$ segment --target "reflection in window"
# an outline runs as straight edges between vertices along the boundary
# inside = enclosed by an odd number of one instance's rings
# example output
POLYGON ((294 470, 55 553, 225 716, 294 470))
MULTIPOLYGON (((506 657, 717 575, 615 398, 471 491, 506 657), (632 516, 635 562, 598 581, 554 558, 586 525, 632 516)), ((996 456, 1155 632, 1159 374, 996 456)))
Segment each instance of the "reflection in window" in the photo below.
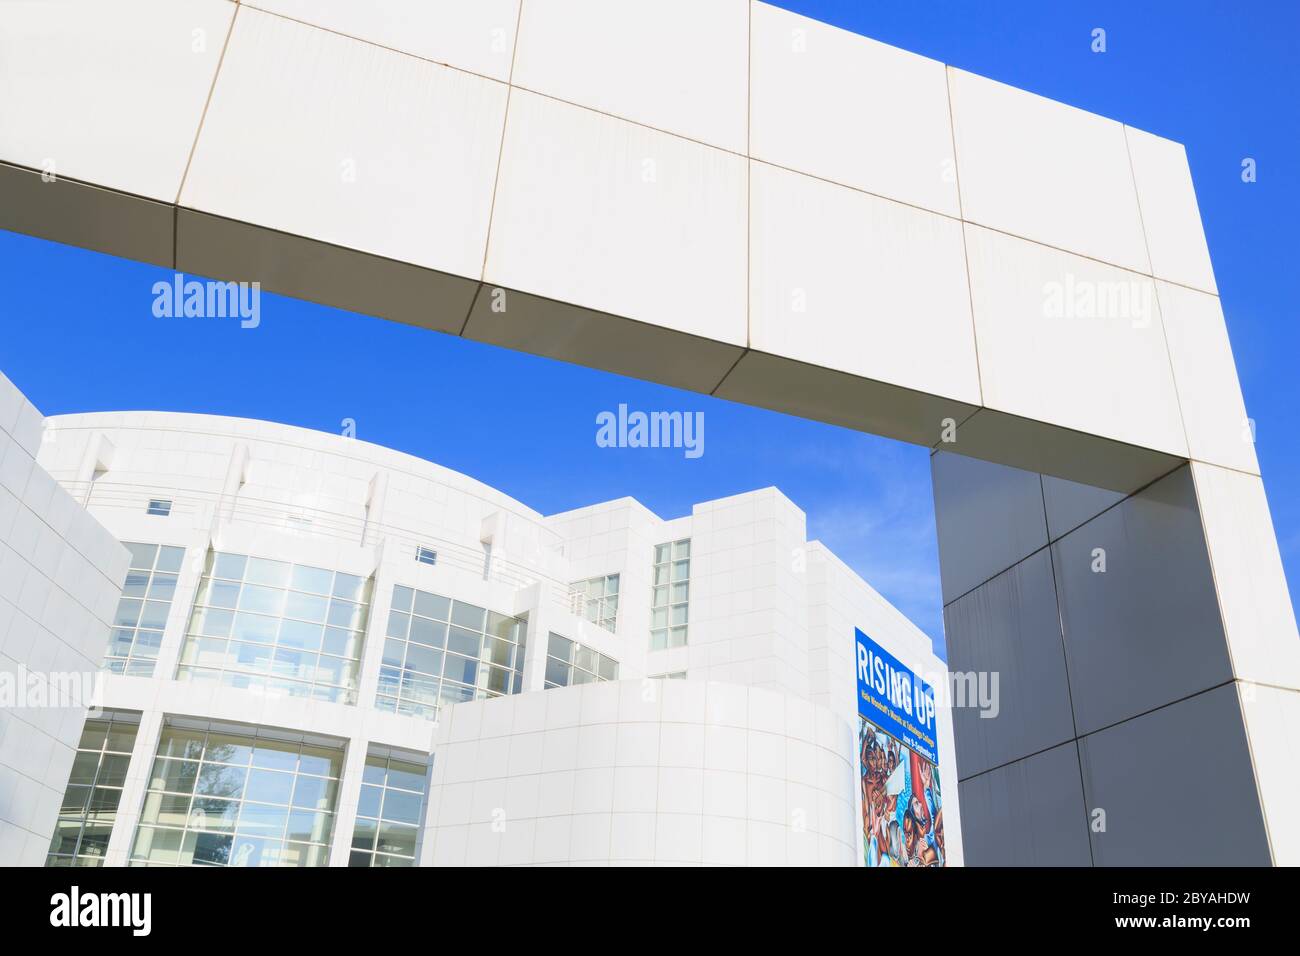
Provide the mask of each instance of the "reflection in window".
POLYGON ((104 717, 86 720, 63 798, 46 866, 102 866, 120 802, 132 750, 138 731, 139 713, 105 713, 104 717))
POLYGON ((418 759, 387 751, 372 749, 366 760, 348 866, 357 867, 410 867, 415 865, 416 841, 426 790, 426 764, 418 759))
POLYGON ((607 656, 552 632, 549 635, 544 686, 550 688, 618 679, 618 662, 607 656))
POLYGON ((690 539, 685 539, 656 546, 654 556, 651 613, 651 650, 685 646, 687 642, 690 562, 690 539))
POLYGON ((376 700, 377 709, 434 719, 439 705, 521 693, 527 622, 449 598, 399 585, 394 587, 376 700))
POLYGON ((324 569, 226 553, 210 552, 191 616, 177 674, 177 680, 211 681, 268 694, 355 704, 364 633, 369 611, 371 580, 324 569))
POLYGON ((115 615, 109 644, 101 667, 113 673, 140 676, 152 676, 163 637, 166 620, 170 610, 184 556, 184 548, 126 542, 125 546, 130 554, 129 568, 115 615))
POLYGON ((618 607, 620 578, 619 574, 609 574, 573 583, 570 588, 574 598, 574 613, 611 632, 616 632, 618 607))
POLYGON ((134 865, 281 866, 327 866, 343 757, 342 747, 324 738, 201 721, 175 720, 163 728, 131 856, 134 865))

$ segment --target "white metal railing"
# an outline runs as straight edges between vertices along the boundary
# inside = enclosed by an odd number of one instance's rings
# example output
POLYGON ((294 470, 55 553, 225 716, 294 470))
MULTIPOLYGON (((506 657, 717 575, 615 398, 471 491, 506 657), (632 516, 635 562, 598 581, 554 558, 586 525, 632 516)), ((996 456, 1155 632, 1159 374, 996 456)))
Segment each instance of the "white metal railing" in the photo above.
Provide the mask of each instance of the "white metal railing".
POLYGON ((361 544, 363 537, 372 540, 382 535, 390 538, 402 554, 409 554, 413 561, 417 547, 425 546, 437 551, 437 565, 454 567, 517 590, 541 583, 544 598, 580 617, 586 615, 586 603, 575 603, 574 588, 568 583, 493 553, 489 559, 483 550, 439 537, 318 508, 239 495, 227 500, 222 494, 206 490, 143 488, 134 484, 98 480, 60 483, 74 497, 91 505, 144 512, 151 497, 170 496, 173 516, 198 517, 205 507, 211 508, 213 526, 222 521, 245 522, 361 544))

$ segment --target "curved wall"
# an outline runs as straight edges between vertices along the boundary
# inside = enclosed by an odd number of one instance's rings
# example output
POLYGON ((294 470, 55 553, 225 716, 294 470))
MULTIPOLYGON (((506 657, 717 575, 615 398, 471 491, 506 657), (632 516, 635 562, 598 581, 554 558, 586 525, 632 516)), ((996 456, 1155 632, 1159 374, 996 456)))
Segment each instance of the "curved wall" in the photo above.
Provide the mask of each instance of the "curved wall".
POLYGON ((595 684, 453 707, 439 729, 421 860, 426 865, 482 865, 573 864, 853 865, 862 852, 853 760, 854 727, 825 708, 775 692, 714 682, 645 680, 595 684))

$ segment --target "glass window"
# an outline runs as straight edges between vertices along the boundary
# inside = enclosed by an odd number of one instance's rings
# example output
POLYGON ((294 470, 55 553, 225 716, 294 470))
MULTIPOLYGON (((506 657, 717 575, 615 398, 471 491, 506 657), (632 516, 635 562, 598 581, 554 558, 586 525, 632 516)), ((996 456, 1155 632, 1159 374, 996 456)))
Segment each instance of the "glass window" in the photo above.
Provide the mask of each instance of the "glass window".
POLYGON ((416 841, 426 793, 427 758, 404 755, 384 750, 372 750, 367 756, 356 820, 352 836, 349 866, 364 867, 392 866, 409 867, 415 864, 416 841))
POLYGON ((573 612, 611 632, 616 632, 620 574, 608 574, 573 583, 570 587, 573 612))
POLYGON ((281 737, 253 728, 206 725, 200 728, 165 726, 131 853, 132 862, 167 865, 266 866, 327 866, 343 753, 342 748, 302 741, 291 735, 281 737))
MULTIPOLYGON (((355 704, 357 680, 369 610, 370 581, 356 576, 313 567, 232 554, 212 552, 198 590, 177 672, 178 680, 213 680, 271 695, 299 697, 355 704), (230 637, 229 643, 208 639, 230 637), (249 675, 267 675, 271 680, 249 675)), ((143 623, 149 617, 148 601, 139 614, 143 623)))
POLYGON ((127 542, 126 547, 130 556, 129 567, 116 613, 108 647, 100 668, 113 673, 135 676, 153 676, 154 669, 184 556, 184 548, 127 542))
POLYGON ((102 717, 86 720, 66 790, 64 794, 46 862, 46 866, 102 866, 122 794, 122 789, 139 725, 139 713, 109 712, 102 717))
POLYGON ((172 508, 172 501, 165 499, 150 499, 147 506, 147 514, 153 516, 160 516, 164 517, 169 516, 172 508))
POLYGON ((544 679, 544 684, 547 688, 602 681, 618 680, 618 662, 613 659, 551 631, 548 637, 548 649, 544 679))
POLYGON ((409 587, 395 586, 386 634, 382 664, 375 705, 379 710, 434 719, 440 704, 520 693, 527 621, 409 587))
POLYGON ((659 545, 654 548, 654 564, 652 569, 651 622, 651 650, 660 650, 687 645, 689 610, 690 538, 659 545))

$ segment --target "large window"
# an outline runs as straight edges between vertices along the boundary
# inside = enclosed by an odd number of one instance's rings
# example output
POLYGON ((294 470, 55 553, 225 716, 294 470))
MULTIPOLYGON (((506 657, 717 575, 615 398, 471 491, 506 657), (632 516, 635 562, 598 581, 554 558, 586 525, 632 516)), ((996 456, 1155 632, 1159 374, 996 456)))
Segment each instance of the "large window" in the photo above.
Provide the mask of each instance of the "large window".
POLYGON ((651 622, 651 650, 685 646, 687 642, 689 594, 690 558, 690 539, 657 545, 654 552, 651 622))
POLYGON ((426 764, 401 754, 373 749, 367 756, 350 853, 349 867, 411 867, 415 864, 416 841, 426 790, 426 764))
POLYGON ((63 798, 46 866, 102 866, 120 802, 131 754, 138 731, 139 715, 134 713, 106 713, 103 717, 86 720, 63 798))
POLYGON ((212 551, 196 597, 177 673, 178 680, 211 681, 272 695, 300 697, 355 704, 364 635, 369 609, 371 582, 365 578, 324 569, 212 551))
POLYGON ((163 728, 131 856, 135 865, 272 866, 327 866, 343 757, 343 748, 324 740, 243 726, 176 720, 163 728))
POLYGON ((576 582, 570 587, 574 597, 574 613, 577 614, 611 632, 616 632, 620 578, 619 574, 608 574, 576 582))
POLYGON ((184 556, 184 548, 125 542, 130 556, 129 568, 114 619, 114 625, 102 667, 112 673, 139 676, 152 676, 163 637, 166 620, 170 610, 184 556))
POLYGON ((618 661, 553 632, 549 635, 544 687, 549 688, 604 681, 618 680, 618 661))
POLYGON ((521 692, 527 620, 503 615, 439 595, 402 586, 395 586, 385 643, 376 702, 377 709, 433 719, 441 705, 521 692))

